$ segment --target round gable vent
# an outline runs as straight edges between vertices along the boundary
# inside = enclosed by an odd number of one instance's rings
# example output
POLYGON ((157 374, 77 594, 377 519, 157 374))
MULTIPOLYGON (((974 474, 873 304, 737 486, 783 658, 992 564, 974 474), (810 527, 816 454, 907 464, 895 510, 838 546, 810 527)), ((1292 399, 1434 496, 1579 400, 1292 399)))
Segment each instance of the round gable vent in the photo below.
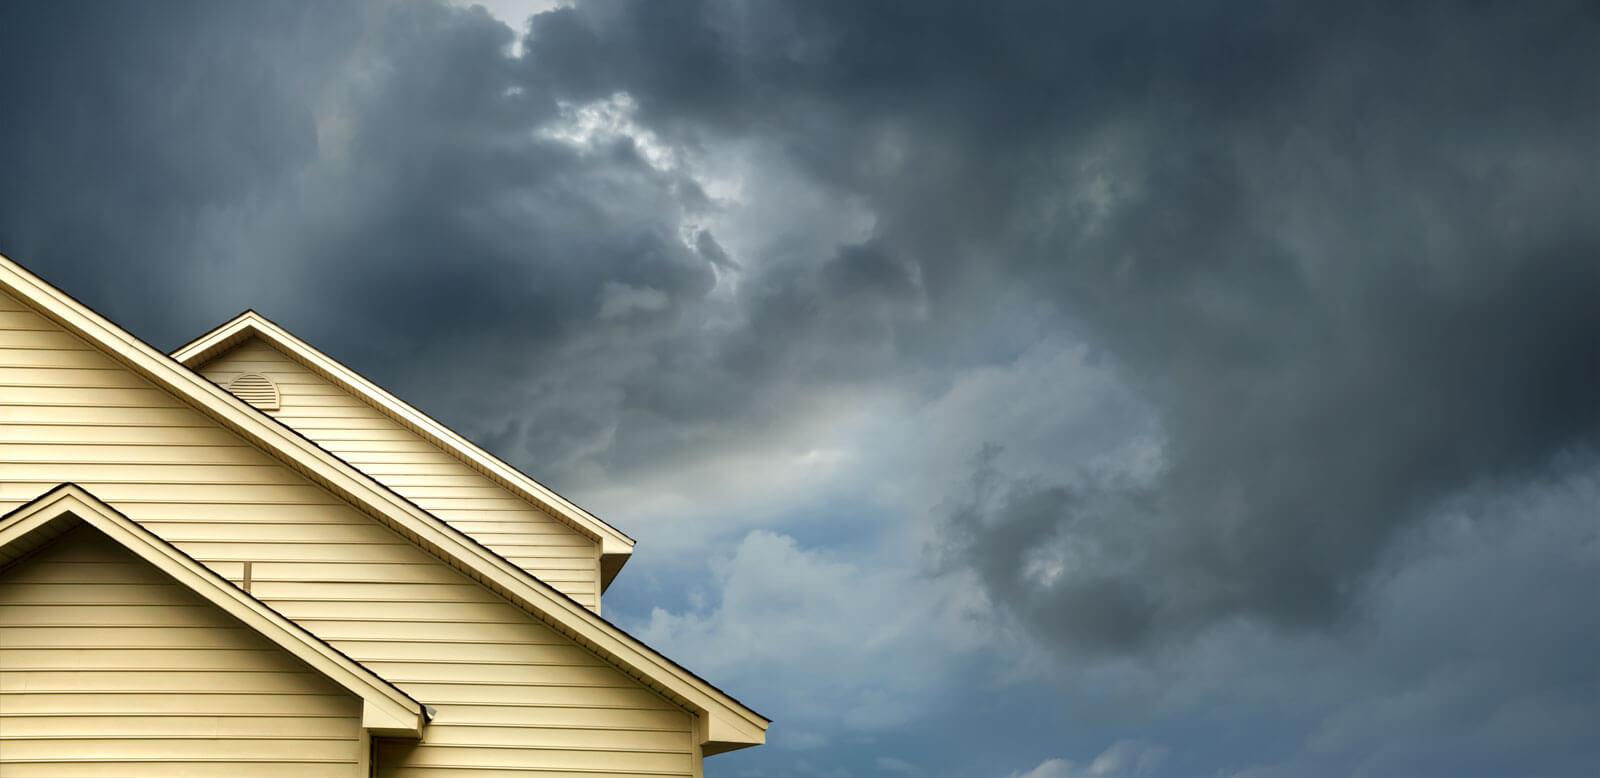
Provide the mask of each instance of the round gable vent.
POLYGON ((228 385, 228 391, 256 408, 264 410, 277 410, 280 406, 280 394, 277 386, 269 379, 259 374, 248 373, 239 376, 228 385))

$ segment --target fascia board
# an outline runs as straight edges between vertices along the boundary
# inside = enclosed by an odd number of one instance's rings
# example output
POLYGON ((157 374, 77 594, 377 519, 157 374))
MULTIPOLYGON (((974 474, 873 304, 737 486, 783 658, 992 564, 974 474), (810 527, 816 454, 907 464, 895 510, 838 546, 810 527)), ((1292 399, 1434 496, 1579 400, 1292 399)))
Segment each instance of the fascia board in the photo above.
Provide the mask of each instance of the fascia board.
POLYGON ((70 517, 87 524, 147 562, 362 700, 362 726, 378 736, 420 737, 425 721, 423 705, 402 691, 234 585, 75 484, 63 484, 0 518, 0 548, 5 548, 53 522, 70 517))
POLYGON ((551 627, 593 650, 612 664, 714 722, 725 720, 730 730, 751 732, 734 747, 760 745, 769 720, 566 596, 261 411, 250 406, 0 254, 0 286, 80 337, 99 345, 152 382, 187 402, 423 547, 441 559, 494 590, 551 627))
POLYGON ((173 352, 172 357, 189 368, 197 370, 209 361, 252 336, 257 337, 314 372, 356 394, 360 399, 431 441, 462 462, 485 474, 516 495, 541 508, 599 542, 602 555, 618 557, 612 565, 613 576, 634 548, 633 539, 460 435, 299 338, 254 310, 248 310, 173 352))

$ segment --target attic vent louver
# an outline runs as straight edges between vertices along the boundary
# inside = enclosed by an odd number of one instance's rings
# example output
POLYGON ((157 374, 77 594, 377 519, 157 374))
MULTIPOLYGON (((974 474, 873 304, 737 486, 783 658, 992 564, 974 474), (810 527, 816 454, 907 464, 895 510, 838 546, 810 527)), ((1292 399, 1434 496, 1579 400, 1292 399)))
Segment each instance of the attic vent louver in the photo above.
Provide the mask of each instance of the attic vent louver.
POLYGON ((280 406, 280 394, 277 386, 270 379, 258 374, 248 373, 239 376, 228 385, 228 391, 256 408, 264 410, 277 410, 280 406))

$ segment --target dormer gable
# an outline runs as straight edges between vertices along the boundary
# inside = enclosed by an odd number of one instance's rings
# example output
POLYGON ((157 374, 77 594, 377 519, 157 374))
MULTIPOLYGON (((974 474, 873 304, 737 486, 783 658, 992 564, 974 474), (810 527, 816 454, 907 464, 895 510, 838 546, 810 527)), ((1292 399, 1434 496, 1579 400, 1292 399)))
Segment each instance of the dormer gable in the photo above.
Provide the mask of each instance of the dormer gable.
MULTIPOLYGON (((75 484, 63 484, 0 517, 0 570, 9 569, 49 548, 70 535, 152 568, 149 572, 133 570, 138 579, 101 579, 94 585, 106 600, 117 600, 113 590, 120 585, 134 589, 167 588, 173 593, 153 602, 157 606, 168 606, 175 596, 181 602, 175 613, 202 604, 204 618, 182 624, 208 629, 217 634, 236 631, 244 635, 222 646, 232 649, 271 645, 296 660, 287 669, 309 669, 359 700, 359 725, 372 735, 415 738, 421 734, 425 719, 425 707, 395 686, 267 606, 75 484)), ((78 627, 116 629, 118 625, 143 625, 131 616, 108 620, 109 627, 72 615, 71 599, 58 596, 38 601, 35 609, 54 606, 49 624, 68 623, 78 627)), ((52 579, 41 582, 44 587, 60 591, 81 581, 52 579)), ((11 620, 12 640, 20 640, 26 624, 11 620)), ((15 594, 0 598, 0 603, 35 602, 15 594)), ((240 669, 242 677, 267 672, 264 668, 251 666, 240 669)), ((106 566, 105 551, 87 561, 106 566)), ((91 614, 100 612, 88 607, 79 607, 91 614)), ((284 669, 282 662, 274 666, 279 673, 284 669)))
POLYGON ((633 540, 253 311, 248 311, 172 353, 174 358, 266 412, 552 586, 599 613, 602 593, 632 552, 633 540), (258 387, 253 375, 274 384, 278 407, 268 408, 257 403, 267 393, 258 387), (246 381, 248 395, 234 389, 246 381))

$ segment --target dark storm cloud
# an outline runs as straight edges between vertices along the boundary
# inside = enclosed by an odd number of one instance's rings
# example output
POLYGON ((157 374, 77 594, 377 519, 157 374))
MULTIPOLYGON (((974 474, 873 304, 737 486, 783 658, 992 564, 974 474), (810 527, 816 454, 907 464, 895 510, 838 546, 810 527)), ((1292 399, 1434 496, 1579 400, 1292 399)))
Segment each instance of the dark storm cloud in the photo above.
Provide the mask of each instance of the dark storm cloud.
POLYGON ((6 110, 0 140, 0 251, 33 265, 71 292, 152 328, 169 327, 166 303, 143 306, 117 292, 140 287, 150 303, 175 293, 165 275, 184 272, 194 246, 193 226, 205 213, 244 203, 309 162, 315 154, 316 134, 311 114, 297 96, 329 62, 324 53, 359 35, 354 13, 319 7, 314 19, 303 4, 281 3, 240 9, 209 3, 67 3, 8 3, 0 11, 0 102, 6 110), (292 42, 298 62, 281 56, 292 42))
POLYGON ((1600 231, 1595 222, 1600 66, 1591 44, 1600 28, 1590 6, 1299 6, 1043 7, 803 3, 754 6, 599 3, 536 18, 528 58, 570 100, 627 91, 652 123, 688 144, 759 133, 820 183, 861 199, 878 217, 869 255, 909 263, 933 317, 922 323, 873 290, 904 279, 883 262, 837 259, 749 298, 753 348, 721 353, 760 387, 828 371, 805 354, 875 354, 883 371, 960 359, 947 348, 1009 289, 1037 291, 1088 332, 1160 412, 1168 438, 1164 468, 1155 483, 993 487, 953 517, 951 555, 978 570, 992 593, 1039 633, 1064 646, 1116 652, 1241 616, 1295 628, 1326 626, 1344 617, 1393 538, 1442 498, 1474 484, 1538 477, 1556 457, 1590 452, 1600 430, 1600 231), (821 294, 818 287, 848 276, 851 294, 821 294), (1034 577, 1058 551, 1067 567, 1034 577))
POLYGON ((248 306, 260 309, 351 364, 481 438, 504 441, 511 457, 561 450, 599 434, 611 407, 564 407, 562 383, 613 379, 594 375, 589 363, 639 350, 655 328, 669 331, 683 301, 703 295, 713 281, 712 264, 730 262, 709 234, 694 248, 677 237, 683 215, 705 205, 695 182, 653 169, 627 137, 608 138, 586 151, 536 132, 559 116, 552 92, 505 54, 514 34, 480 9, 453 9, 420 2, 361 6, 314 4, 231 9, 213 4, 12 4, 5 9, 3 95, 13 117, 0 132, 0 248, 158 345, 172 347, 248 306), (610 286, 665 302, 597 323, 610 286))
POLYGON ((1051 643, 1096 651, 1122 651, 1241 616, 1293 627, 1324 627, 1346 613, 1395 536, 1441 498, 1483 481, 1527 479, 1597 440, 1600 260, 1596 18, 1590 6, 1197 4, 592 3, 535 17, 522 59, 504 55, 513 33, 482 12, 414 4, 369 6, 7 5, 0 28, 0 89, 13 116, 0 132, 0 248, 154 341, 171 346, 250 304, 556 485, 584 471, 619 477, 776 435, 834 396, 871 383, 947 386, 959 369, 1014 358, 987 333, 1016 300, 1047 304, 1124 374, 1160 416, 1167 436, 1164 469, 1148 484, 1078 477, 1011 483, 1004 472, 980 471, 981 489, 951 517, 949 560, 977 571, 995 598, 1051 643), (802 185, 871 214, 871 233, 789 242, 753 258, 703 222, 720 207, 687 173, 654 165, 637 141, 616 133, 583 148, 547 133, 580 106, 620 95, 664 147, 705 155, 752 143, 802 185), (248 270, 273 284, 219 294, 186 279, 205 269, 224 279, 248 270))
POLYGON ((695 248, 707 261, 724 270, 737 270, 740 266, 731 259, 709 230, 701 229, 695 234, 695 248))
POLYGON ((487 15, 424 7, 379 25, 374 42, 381 74, 357 103, 345 166, 321 194, 334 204, 300 252, 312 269, 339 268, 330 297, 350 301, 371 319, 400 325, 393 346, 411 348, 420 343, 451 349, 470 339, 488 338, 487 351, 513 340, 535 350, 567 339, 566 328, 588 325, 606 281, 662 290, 671 299, 703 293, 712 280, 710 270, 672 232, 682 208, 674 196, 675 181, 654 171, 624 139, 585 157, 565 145, 534 136, 534 129, 555 116, 556 106, 537 86, 519 81, 502 51, 511 41, 510 31, 487 15))

